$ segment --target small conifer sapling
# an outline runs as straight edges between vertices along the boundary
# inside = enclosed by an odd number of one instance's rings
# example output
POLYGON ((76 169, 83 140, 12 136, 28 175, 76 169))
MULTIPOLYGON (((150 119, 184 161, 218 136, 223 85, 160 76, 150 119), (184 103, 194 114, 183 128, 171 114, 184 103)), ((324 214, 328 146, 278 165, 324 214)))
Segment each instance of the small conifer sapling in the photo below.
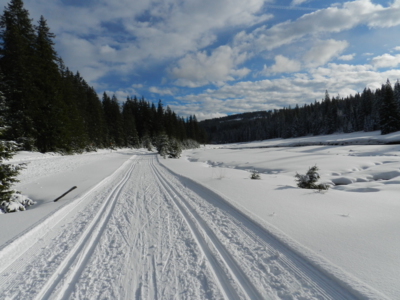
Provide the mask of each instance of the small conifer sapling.
POLYGON ((305 175, 296 173, 295 177, 297 182, 298 187, 302 188, 309 189, 328 190, 329 186, 325 184, 317 184, 317 182, 320 178, 319 174, 317 171, 319 170, 317 166, 316 165, 314 166, 309 168, 309 169, 305 175))

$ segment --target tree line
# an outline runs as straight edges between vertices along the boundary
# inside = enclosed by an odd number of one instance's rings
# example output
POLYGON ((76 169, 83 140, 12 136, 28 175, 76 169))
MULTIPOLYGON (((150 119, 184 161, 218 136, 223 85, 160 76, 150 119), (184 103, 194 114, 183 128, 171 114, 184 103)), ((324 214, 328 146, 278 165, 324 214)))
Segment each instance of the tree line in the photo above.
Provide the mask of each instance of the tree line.
POLYGON ((293 108, 286 108, 233 115, 200 122, 200 126, 205 129, 211 142, 216 143, 223 143, 242 142, 278 138, 288 138, 315 135, 338 133, 348 133, 356 131, 370 131, 381 130, 382 135, 400 130, 400 83, 398 79, 393 87, 389 80, 374 92, 366 88, 360 93, 342 98, 338 97, 331 97, 326 90, 324 99, 301 107, 297 105, 293 108))
POLYGON ((35 26, 21 0, 11 0, 0 17, 0 92, 5 98, 0 114, 7 129, 3 133, 2 139, 15 141, 25 150, 73 152, 108 147, 139 147, 146 143, 155 143, 161 134, 182 142, 189 139, 199 142, 205 142, 205 132, 199 127, 195 115, 185 119, 178 116, 168 107, 164 108, 160 99, 157 107, 143 98, 130 97, 121 105, 115 96, 110 96, 104 93, 101 100, 95 90, 80 76, 79 72, 73 73, 66 67, 54 48, 54 35, 50 30, 43 15, 35 26))

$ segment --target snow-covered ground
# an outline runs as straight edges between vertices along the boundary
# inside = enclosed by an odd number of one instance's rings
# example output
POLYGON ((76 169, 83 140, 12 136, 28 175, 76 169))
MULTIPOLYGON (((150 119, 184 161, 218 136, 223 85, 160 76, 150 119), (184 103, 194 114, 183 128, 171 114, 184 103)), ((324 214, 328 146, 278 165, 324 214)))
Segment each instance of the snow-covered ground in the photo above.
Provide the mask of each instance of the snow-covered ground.
POLYGON ((375 143, 400 142, 400 133, 382 136, 375 132, 337 135, 225 145, 208 145, 199 149, 185 151, 181 160, 162 159, 144 150, 101 151, 82 155, 66 156, 20 153, 14 157, 14 162, 28 162, 27 168, 21 175, 17 188, 38 203, 24 212, 0 215, 0 299, 388 299, 400 299, 400 234, 400 145, 359 145, 375 143), (294 177, 296 173, 304 173, 315 164, 320 168, 321 181, 334 186, 326 192, 298 189, 294 177), (54 204, 54 199, 76 184, 77 189, 54 204), (250 180, 250 170, 260 171, 261 180, 250 180))

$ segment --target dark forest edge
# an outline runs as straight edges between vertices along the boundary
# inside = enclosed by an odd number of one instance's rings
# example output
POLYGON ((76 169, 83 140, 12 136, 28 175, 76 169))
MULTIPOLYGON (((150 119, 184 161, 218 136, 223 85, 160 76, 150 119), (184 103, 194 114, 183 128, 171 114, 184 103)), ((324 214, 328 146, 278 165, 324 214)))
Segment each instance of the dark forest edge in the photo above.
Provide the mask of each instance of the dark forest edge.
POLYGON ((362 131, 366 132, 380 130, 384 134, 400 131, 400 83, 398 79, 394 86, 388 81, 375 91, 365 88, 361 94, 352 95, 345 98, 335 97, 330 97, 327 91, 321 102, 316 101, 301 107, 296 105, 294 109, 290 107, 271 111, 259 111, 240 114, 202 121, 199 124, 207 133, 211 143, 226 143, 245 142, 278 138, 292 138, 297 137, 323 135, 337 133, 348 133, 362 131))

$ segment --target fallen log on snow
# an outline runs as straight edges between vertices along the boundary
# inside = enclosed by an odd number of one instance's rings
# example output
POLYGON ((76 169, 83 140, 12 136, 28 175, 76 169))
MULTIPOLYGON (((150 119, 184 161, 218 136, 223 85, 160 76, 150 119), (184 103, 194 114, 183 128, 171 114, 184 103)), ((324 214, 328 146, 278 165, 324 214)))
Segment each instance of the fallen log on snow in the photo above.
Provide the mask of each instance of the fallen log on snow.
POLYGON ((77 188, 77 186, 75 186, 73 187, 63 194, 54 200, 54 202, 56 202, 63 197, 69 193, 73 190, 77 188))

